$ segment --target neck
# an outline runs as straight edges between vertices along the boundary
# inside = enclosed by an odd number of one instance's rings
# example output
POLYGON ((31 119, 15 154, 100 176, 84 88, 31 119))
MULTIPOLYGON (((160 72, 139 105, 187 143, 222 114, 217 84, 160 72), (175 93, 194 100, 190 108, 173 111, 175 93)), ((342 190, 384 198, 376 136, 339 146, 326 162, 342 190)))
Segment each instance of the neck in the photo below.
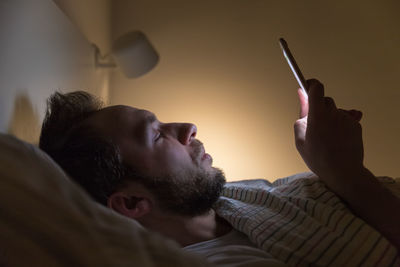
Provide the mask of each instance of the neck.
POLYGON ((147 218, 141 221, 143 226, 151 230, 158 232, 163 235, 176 241, 183 247, 196 243, 213 239, 228 233, 232 228, 226 221, 218 216, 212 208, 206 214, 190 217, 178 215, 164 214, 154 214, 151 218, 147 218))

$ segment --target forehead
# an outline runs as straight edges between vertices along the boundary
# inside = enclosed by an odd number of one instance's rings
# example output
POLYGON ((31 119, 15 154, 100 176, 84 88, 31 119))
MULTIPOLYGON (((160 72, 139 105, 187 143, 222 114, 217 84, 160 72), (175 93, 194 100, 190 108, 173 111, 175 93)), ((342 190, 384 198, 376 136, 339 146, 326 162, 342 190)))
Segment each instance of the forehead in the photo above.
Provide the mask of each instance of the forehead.
POLYGON ((122 105, 114 105, 116 106, 111 106, 101 109, 93 115, 99 119, 105 119, 111 117, 119 119, 123 119, 127 116, 133 116, 138 119, 143 118, 147 116, 153 115, 154 114, 146 110, 140 109, 134 107, 122 105))
POLYGON ((91 126, 98 130, 102 133, 112 137, 113 136, 119 135, 130 132, 135 130, 139 130, 144 127, 149 123, 153 122, 156 118, 154 114, 148 111, 128 106, 121 105, 117 105, 104 108, 91 115, 87 122, 91 126))

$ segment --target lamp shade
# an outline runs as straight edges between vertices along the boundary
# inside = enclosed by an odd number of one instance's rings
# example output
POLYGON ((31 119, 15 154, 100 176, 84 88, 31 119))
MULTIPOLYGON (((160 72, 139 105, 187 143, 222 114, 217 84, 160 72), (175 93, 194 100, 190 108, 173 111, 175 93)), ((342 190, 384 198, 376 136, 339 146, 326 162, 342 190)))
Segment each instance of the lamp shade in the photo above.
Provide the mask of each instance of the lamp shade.
POLYGON ((134 31, 126 34, 118 38, 113 44, 112 51, 113 57, 118 65, 122 70, 125 75, 129 78, 135 78, 140 76, 146 73, 152 69, 157 64, 159 60, 159 56, 149 41, 143 33, 139 31, 134 31))

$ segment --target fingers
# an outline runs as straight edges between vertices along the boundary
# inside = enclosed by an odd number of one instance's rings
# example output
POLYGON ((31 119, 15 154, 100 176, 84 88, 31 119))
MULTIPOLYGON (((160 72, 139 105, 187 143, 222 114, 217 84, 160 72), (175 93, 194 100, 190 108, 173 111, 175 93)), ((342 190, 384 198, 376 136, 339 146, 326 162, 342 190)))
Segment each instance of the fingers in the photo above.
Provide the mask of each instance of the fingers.
MULTIPOLYGON (((324 88, 322 84, 318 80, 314 79, 307 80, 308 95, 305 95, 303 90, 299 89, 298 90, 298 94, 300 102, 300 112, 299 117, 302 118, 309 114, 310 109, 320 109, 322 104, 323 104, 324 92, 324 88)), ((327 104, 331 105, 333 101, 331 98, 326 100, 327 104)))
POLYGON ((324 97, 324 100, 326 108, 332 110, 332 109, 335 110, 337 109, 336 105, 334 101, 331 97, 324 97))
MULTIPOLYGON (((298 92, 300 103, 300 119, 308 115, 310 121, 318 120, 328 114, 335 114, 338 110, 336 106, 335 101, 330 97, 324 97, 324 87, 322 83, 315 79, 307 80, 308 91, 308 95, 307 99, 299 88, 298 92)), ((363 115, 361 111, 355 110, 346 110, 340 109, 340 112, 343 112, 355 120, 359 122, 363 115)))
POLYGON ((351 110, 337 109, 341 112, 347 115, 348 116, 349 116, 358 122, 360 122, 363 115, 364 114, 360 111, 352 109, 353 110, 351 110))
POLYGON ((322 113, 324 109, 325 100, 324 99, 324 86, 318 80, 314 79, 309 79, 311 80, 307 80, 308 90, 309 115, 309 120, 311 121, 319 117, 322 113))
POLYGON ((315 79, 309 79, 311 80, 307 80, 309 100, 309 106, 310 112, 313 112, 313 110, 318 109, 321 105, 323 101, 324 93, 324 87, 322 83, 315 79))
POLYGON ((314 98, 317 97, 321 97, 321 99, 324 95, 324 87, 322 83, 319 80, 315 79, 308 79, 307 82, 308 93, 310 97, 310 94, 314 96, 314 98))
POLYGON ((349 111, 350 115, 356 120, 359 121, 361 121, 361 119, 363 115, 363 113, 361 111, 357 110, 351 110, 349 111))

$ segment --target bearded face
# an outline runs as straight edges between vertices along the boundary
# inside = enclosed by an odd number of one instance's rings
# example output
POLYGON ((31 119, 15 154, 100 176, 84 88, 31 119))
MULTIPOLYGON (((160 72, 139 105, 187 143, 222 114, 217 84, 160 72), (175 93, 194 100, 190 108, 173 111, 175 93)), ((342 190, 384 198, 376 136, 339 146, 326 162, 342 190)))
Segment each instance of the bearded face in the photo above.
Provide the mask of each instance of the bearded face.
POLYGON ((161 208, 169 212, 179 215, 190 216, 194 216, 203 214, 210 210, 221 194, 225 181, 225 177, 223 171, 217 168, 214 168, 210 171, 200 170, 196 172, 183 170, 180 174, 168 175, 161 177, 145 177, 145 179, 141 179, 141 183, 155 196, 158 201, 161 208))
POLYGON ((119 149, 121 156, 125 164, 134 170, 137 175, 135 180, 141 183, 150 190, 159 201, 161 207, 171 212, 186 215, 197 215, 208 211, 218 198, 226 179, 222 171, 212 166, 212 157, 206 153, 203 144, 196 139, 197 129, 195 125, 190 123, 161 123, 154 114, 148 111, 126 106, 113 106, 102 109, 94 114, 87 123, 91 127, 97 129, 105 139, 112 141, 119 149))

